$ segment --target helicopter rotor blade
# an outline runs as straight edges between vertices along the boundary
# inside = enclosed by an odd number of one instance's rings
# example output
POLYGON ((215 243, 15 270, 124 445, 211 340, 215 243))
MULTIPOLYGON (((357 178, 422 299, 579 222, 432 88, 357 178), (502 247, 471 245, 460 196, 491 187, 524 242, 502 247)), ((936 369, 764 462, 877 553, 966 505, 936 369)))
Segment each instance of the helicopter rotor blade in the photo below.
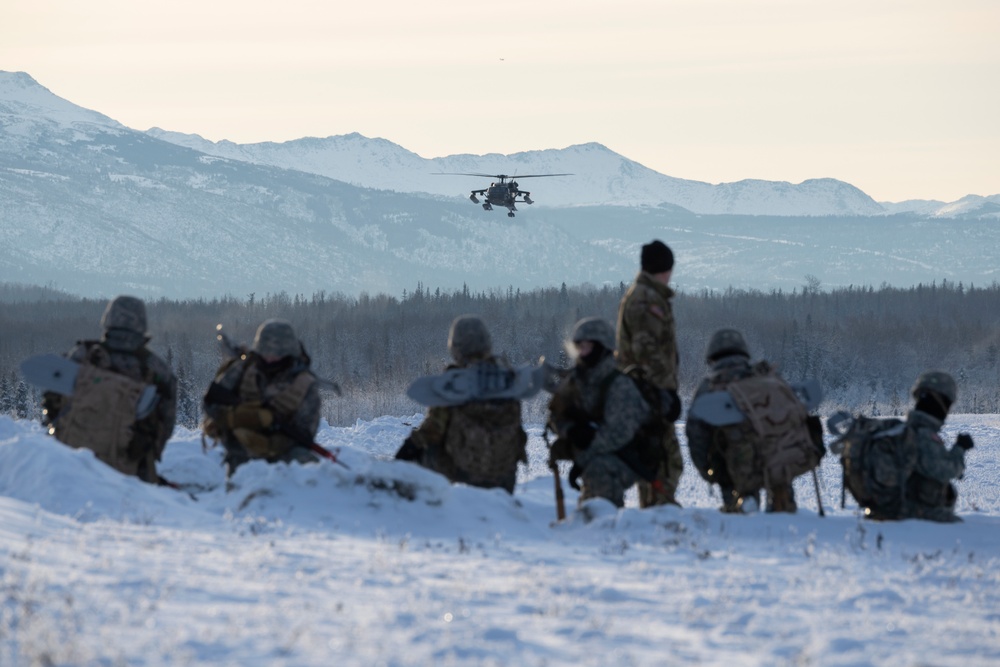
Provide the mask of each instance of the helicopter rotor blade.
POLYGON ((572 173, 531 174, 525 175, 513 174, 515 175, 499 174, 470 173, 436 172, 430 175, 457 175, 481 177, 487 178, 508 179, 514 179, 540 177, 564 176, 575 175, 572 173))
POLYGON ((456 175, 471 176, 489 178, 493 178, 504 179, 509 178, 509 176, 502 174, 467 173, 438 172, 435 172, 430 175, 456 175))
POLYGON ((552 174, 535 174, 523 175, 517 174, 508 178, 517 179, 539 177, 564 176, 575 175, 571 173, 556 173, 552 174))

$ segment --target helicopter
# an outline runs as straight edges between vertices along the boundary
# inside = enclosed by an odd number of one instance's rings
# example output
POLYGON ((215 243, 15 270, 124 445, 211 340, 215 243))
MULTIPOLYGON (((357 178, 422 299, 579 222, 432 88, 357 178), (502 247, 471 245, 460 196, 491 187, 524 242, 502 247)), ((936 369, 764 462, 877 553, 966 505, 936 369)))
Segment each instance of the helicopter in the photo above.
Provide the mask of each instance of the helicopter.
POLYGON ((501 174, 496 175, 476 173, 439 173, 438 175, 457 175, 496 178, 500 182, 492 182, 488 188, 477 190, 472 190, 469 199, 474 203, 480 203, 477 195, 483 196, 485 200, 482 204, 484 210, 491 211, 494 205, 506 207, 508 211, 508 217, 515 217, 516 203, 525 203, 530 205, 534 203, 530 198, 530 192, 519 190, 519 185, 515 178, 528 178, 573 175, 568 173, 552 174, 532 174, 516 176, 501 174), (517 199, 520 195, 524 199, 517 199))

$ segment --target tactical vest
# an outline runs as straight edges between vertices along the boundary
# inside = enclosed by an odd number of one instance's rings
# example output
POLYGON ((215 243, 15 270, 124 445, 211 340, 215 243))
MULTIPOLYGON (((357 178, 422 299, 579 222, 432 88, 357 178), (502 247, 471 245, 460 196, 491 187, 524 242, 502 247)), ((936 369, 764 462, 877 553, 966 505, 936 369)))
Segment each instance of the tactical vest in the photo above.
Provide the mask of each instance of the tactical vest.
MULTIPOLYGON (((99 460, 125 474, 136 475, 138 462, 143 457, 130 454, 129 448, 136 436, 136 405, 145 386, 144 382, 128 377, 112 369, 110 354, 99 341, 83 341, 86 351, 85 358, 80 364, 72 395, 53 424, 53 433, 58 440, 71 447, 91 449, 99 460)), ((148 351, 141 347, 134 353, 140 363, 141 376, 145 379, 149 374, 147 363, 148 351)))
MULTIPOLYGON (((290 423, 316 380, 312 373, 305 370, 298 373, 290 383, 275 383, 268 380, 255 364, 247 362, 244 367, 238 386, 239 403, 260 403, 273 412, 277 423, 290 423)), ((274 459, 283 456, 289 449, 297 444, 305 446, 311 443, 302 443, 280 431, 261 431, 245 428, 236 428, 231 431, 224 425, 206 418, 205 433, 211 437, 221 438, 230 435, 243 445, 252 458, 274 459)), ((217 379, 232 365, 233 360, 225 362, 217 375, 217 379)))
POLYGON ((816 442, 810 430, 808 411, 785 380, 764 361, 750 367, 750 375, 731 380, 724 373, 708 377, 711 390, 727 390, 745 419, 741 423, 715 428, 714 444, 722 453, 730 476, 738 493, 753 493, 763 487, 771 487, 791 484, 795 477, 811 470, 817 466, 824 452, 822 445, 816 442))

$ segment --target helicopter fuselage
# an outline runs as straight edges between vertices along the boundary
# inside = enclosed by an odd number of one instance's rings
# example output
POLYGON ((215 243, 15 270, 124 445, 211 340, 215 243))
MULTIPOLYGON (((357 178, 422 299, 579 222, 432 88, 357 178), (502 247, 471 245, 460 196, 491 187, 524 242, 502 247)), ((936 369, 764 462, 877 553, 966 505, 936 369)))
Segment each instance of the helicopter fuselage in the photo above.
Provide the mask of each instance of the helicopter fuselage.
MULTIPOLYGON (((492 182, 489 187, 478 190, 472 190, 469 199, 476 204, 481 204, 484 210, 490 211, 494 205, 508 208, 508 217, 514 217, 517 203, 533 204, 529 192, 519 190, 518 184, 511 176, 500 174, 495 176, 501 180, 492 182), (485 197, 485 202, 480 202, 477 195, 485 197)), ((548 176, 564 176, 573 174, 531 174, 529 175, 520 175, 519 178, 532 178, 548 176)), ((466 173, 453 175, 478 176, 487 176, 487 174, 466 173)))
POLYGON ((492 182, 489 187, 482 190, 473 190, 469 199, 475 203, 480 203, 475 195, 482 195, 486 200, 482 204, 484 210, 492 210, 493 205, 507 208, 509 217, 513 218, 517 203, 523 203, 532 204, 530 193, 519 190, 517 182, 501 180, 500 183, 492 182))

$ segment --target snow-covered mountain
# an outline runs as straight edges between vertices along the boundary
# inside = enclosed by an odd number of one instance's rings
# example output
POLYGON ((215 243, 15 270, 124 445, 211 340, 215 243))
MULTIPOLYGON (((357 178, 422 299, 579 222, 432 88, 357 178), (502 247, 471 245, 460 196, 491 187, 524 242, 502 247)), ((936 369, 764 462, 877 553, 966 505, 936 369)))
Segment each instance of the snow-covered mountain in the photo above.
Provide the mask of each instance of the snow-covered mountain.
POLYGON ((573 175, 520 182, 522 189, 537 189, 536 199, 545 206, 613 205, 658 205, 666 202, 700 214, 797 215, 880 215, 884 208, 854 186, 832 179, 812 179, 799 184, 754 180, 716 185, 662 175, 597 143, 511 154, 459 155, 426 159, 384 139, 369 139, 359 134, 302 139, 281 143, 236 144, 227 141, 213 142, 194 136, 154 129, 148 130, 152 136, 216 156, 310 172, 366 187, 405 192, 421 192, 466 198, 470 189, 485 187, 490 179, 452 175, 465 173, 510 174, 568 173, 573 175))
POLYGON ((911 200, 897 203, 881 202, 887 213, 893 214, 902 213, 910 213, 937 218, 972 219, 1000 219, 1000 194, 985 197, 976 195, 968 195, 954 202, 948 203, 935 200, 911 200))
MULTIPOLYGON (((137 131, 57 97, 25 74, 0 73, 0 281, 50 285, 83 295, 110 295, 124 291, 177 297, 280 292, 310 294, 316 291, 400 293, 417 285, 480 289, 629 281, 636 271, 639 244, 659 236, 678 253, 677 285, 683 289, 741 287, 790 289, 802 285, 805 274, 818 277, 825 286, 883 283, 904 285, 943 279, 980 283, 996 280, 1000 229, 971 219, 947 219, 907 214, 871 217, 751 216, 696 214, 674 203, 655 206, 526 206, 512 219, 469 203, 463 191, 451 196, 391 191, 357 186, 315 173, 306 159, 295 169, 207 153, 137 131)), ((534 162, 525 153, 505 165, 521 172, 579 172, 587 185, 580 193, 601 189, 621 203, 641 182, 670 184, 678 193, 696 185, 656 174, 593 143, 559 151, 540 151, 534 162), (613 168, 620 174, 617 181, 594 175, 613 168)), ((435 184, 448 183, 435 170, 477 171, 489 166, 476 156, 454 156, 436 167, 389 143, 353 135, 335 140, 347 147, 336 154, 352 160, 354 174, 390 173, 435 184)), ((760 203, 754 183, 712 195, 760 203)), ((817 181, 811 187, 842 191, 837 183, 817 181)), ((286 146, 290 160, 306 140, 286 146)), ((326 149, 316 152, 316 165, 327 163, 326 149)), ((543 191, 568 178, 547 178, 543 191)), ((466 188, 461 178, 448 187, 466 188)))

